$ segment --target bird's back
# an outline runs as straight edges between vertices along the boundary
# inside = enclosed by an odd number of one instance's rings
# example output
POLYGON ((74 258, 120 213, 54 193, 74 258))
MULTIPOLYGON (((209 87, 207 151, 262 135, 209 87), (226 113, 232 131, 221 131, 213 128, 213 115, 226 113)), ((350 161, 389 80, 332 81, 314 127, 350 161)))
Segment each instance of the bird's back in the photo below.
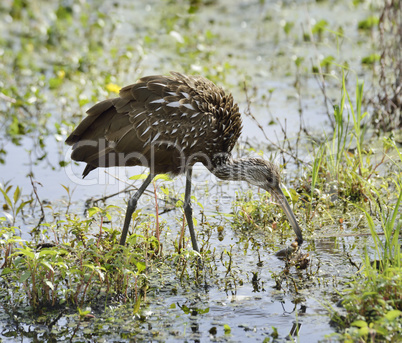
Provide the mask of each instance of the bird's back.
POLYGON ((176 174, 183 172, 187 166, 200 161, 208 166, 215 154, 230 153, 241 132, 241 118, 237 104, 234 104, 232 96, 208 80, 200 76, 186 76, 172 71, 171 76, 156 75, 142 78, 135 83, 121 89, 119 97, 100 102, 87 111, 88 115, 67 139, 66 143, 73 146, 72 159, 86 162, 87 166, 84 171, 84 176, 97 167, 144 165, 151 168, 152 173, 163 173, 170 172, 176 174))

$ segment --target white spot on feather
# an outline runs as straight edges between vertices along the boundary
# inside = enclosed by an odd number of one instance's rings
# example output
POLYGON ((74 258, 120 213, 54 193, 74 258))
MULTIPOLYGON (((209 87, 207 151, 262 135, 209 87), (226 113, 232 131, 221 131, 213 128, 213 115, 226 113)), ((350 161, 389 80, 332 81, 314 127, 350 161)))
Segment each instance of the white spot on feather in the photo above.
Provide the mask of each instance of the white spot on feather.
POLYGON ((180 107, 180 103, 177 101, 175 102, 168 102, 166 105, 166 106, 171 107, 179 108, 180 107))
POLYGON ((148 137, 150 138, 145 142, 143 146, 144 146, 144 149, 150 142, 152 137, 148 137))
POLYGON ((141 121, 137 126, 138 127, 139 127, 147 120, 145 119, 141 121))
POLYGON ((183 106, 191 110, 195 110, 194 107, 190 104, 186 103, 181 105, 183 105, 183 106))
POLYGON ((186 98, 189 99, 189 97, 190 97, 188 93, 184 92, 180 93, 186 98))
POLYGON ((150 127, 148 126, 145 131, 141 134, 141 137, 145 135, 150 129, 150 127))
POLYGON ((152 144, 154 142, 159 138, 160 134, 159 131, 154 137, 152 140, 152 144))
POLYGON ((145 113, 145 111, 141 111, 143 112, 140 112, 133 117, 134 119, 141 115, 145 113))
POLYGON ((159 98, 161 99, 157 99, 149 103, 152 104, 162 103, 166 102, 163 98, 159 98))

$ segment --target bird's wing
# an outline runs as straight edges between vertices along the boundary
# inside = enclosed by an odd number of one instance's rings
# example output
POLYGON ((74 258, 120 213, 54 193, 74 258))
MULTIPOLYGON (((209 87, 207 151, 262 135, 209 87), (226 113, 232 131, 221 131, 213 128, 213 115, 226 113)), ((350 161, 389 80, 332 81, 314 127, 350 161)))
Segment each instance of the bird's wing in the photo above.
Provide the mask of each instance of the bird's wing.
POLYGON ((73 145, 72 159, 85 162, 93 167, 120 165, 149 165, 151 159, 158 164, 165 166, 159 170, 173 171, 178 158, 199 154, 207 155, 214 152, 231 151, 241 129, 241 121, 237 106, 233 104, 233 99, 208 80, 201 77, 189 77, 175 72, 169 77, 157 75, 145 77, 133 84, 120 89, 120 97, 98 103, 87 111, 88 115, 67 139, 65 143, 73 145), (146 162, 133 158, 129 161, 127 156, 142 155, 146 162))
MULTIPOLYGON (((191 146, 193 142, 192 139, 196 134, 195 130, 201 130, 203 122, 211 120, 213 118, 204 118, 205 113, 200 110, 195 90, 183 82, 163 76, 151 76, 140 79, 137 83, 123 88, 120 92, 120 96, 122 100, 128 100, 127 105, 123 108, 116 107, 117 112, 126 112, 139 138, 143 143, 143 149, 147 149, 154 143, 170 143, 183 150, 191 146)), ((130 145, 130 140, 128 136, 120 136, 119 140, 116 145, 116 149, 120 151, 126 151, 130 145)))

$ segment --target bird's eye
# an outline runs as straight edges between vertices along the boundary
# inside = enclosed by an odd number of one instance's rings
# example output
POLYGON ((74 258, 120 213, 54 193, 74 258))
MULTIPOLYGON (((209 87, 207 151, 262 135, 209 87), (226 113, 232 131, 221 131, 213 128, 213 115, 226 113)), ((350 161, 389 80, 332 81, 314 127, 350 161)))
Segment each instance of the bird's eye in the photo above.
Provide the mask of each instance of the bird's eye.
POLYGON ((268 183, 272 183, 273 180, 272 177, 268 177, 267 179, 268 183))

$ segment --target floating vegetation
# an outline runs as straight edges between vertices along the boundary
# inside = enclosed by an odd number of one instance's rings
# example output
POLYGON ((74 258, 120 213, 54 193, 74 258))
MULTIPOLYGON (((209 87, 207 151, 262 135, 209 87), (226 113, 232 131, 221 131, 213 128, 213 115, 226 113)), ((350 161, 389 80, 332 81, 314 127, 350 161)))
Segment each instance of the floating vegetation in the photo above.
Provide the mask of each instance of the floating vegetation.
POLYGON ((401 341, 401 260, 400 247, 402 174, 401 170, 400 1, 373 2, 365 0, 317 1, 306 6, 296 1, 181 1, 177 2, 31 1, 3 1, 0 5, 0 161, 2 168, 0 178, 0 311, 1 339, 36 341, 206 341, 286 341, 306 337, 312 341, 401 341), (193 204, 201 257, 192 251, 182 208, 184 188, 181 179, 159 181, 135 212, 126 247, 118 245, 126 200, 135 189, 137 170, 119 174, 102 173, 84 185, 73 168, 81 168, 69 160, 63 141, 93 104, 108 97, 115 97, 122 85, 130 84, 143 75, 166 74, 171 70, 205 76, 234 94, 244 115, 244 136, 236 151, 269 156, 283 169, 283 190, 307 238, 302 247, 307 266, 281 260, 275 255, 294 239, 286 217, 269 194, 245 184, 228 185, 215 179, 207 180, 203 170, 195 171, 193 204))

